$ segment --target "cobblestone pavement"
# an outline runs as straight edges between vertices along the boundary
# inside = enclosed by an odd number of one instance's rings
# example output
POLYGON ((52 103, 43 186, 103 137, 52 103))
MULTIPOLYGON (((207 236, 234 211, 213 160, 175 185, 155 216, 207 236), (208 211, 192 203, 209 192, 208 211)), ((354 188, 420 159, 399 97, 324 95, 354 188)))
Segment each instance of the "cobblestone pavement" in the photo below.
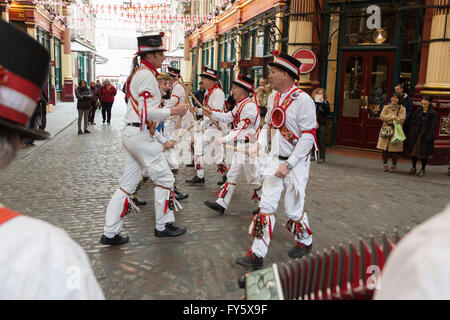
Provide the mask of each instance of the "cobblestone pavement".
MULTIPOLYGON (((139 198, 149 202, 139 215, 127 215, 122 233, 130 235, 130 243, 121 247, 110 247, 99 244, 103 229, 106 206, 117 187, 122 171, 124 153, 120 139, 120 122, 125 107, 119 95, 113 108, 112 125, 101 124, 101 115, 97 113, 97 125, 90 127, 91 134, 77 135, 76 122, 27 156, 17 160, 0 175, 0 198, 3 204, 30 216, 44 220, 64 229, 86 250, 97 278, 107 299, 239 299, 243 293, 236 281, 246 270, 234 263, 235 258, 247 252, 252 242, 247 233, 252 210, 257 206, 249 200, 253 192, 242 177, 235 193, 231 206, 224 216, 219 216, 202 204, 204 200, 215 200, 219 177, 212 166, 207 168, 205 186, 188 186, 184 181, 195 174, 192 168, 180 168, 178 188, 191 196, 182 203, 184 208, 176 217, 178 225, 186 226, 188 231, 184 236, 172 239, 154 238, 153 183, 146 183, 139 193, 139 198)), ((370 233, 379 239, 383 231, 392 236, 394 229, 405 230, 406 226, 414 226, 443 209, 450 199, 450 178, 446 175, 447 166, 430 167, 424 178, 408 176, 409 165, 400 162, 398 174, 382 173, 380 161, 329 154, 325 164, 312 163, 307 193, 305 210, 309 215, 314 241, 314 250, 321 250, 333 245, 369 238, 370 233)), ((288 260, 287 250, 295 244, 283 226, 285 219, 282 205, 280 205, 272 243, 264 265, 288 260)))

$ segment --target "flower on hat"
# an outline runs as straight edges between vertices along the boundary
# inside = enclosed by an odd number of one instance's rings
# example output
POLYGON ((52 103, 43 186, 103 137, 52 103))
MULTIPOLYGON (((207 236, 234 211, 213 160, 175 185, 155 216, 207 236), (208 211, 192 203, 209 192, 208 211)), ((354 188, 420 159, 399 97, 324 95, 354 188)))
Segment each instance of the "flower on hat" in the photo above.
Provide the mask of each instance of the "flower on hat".
POLYGON ((164 32, 160 32, 159 35, 160 37, 164 37, 165 33, 164 32))
POLYGON ((238 79, 243 79, 244 78, 244 74, 239 74, 238 77, 238 79))
POLYGON ((275 56, 279 56, 280 52, 277 50, 275 50, 271 53, 275 56))

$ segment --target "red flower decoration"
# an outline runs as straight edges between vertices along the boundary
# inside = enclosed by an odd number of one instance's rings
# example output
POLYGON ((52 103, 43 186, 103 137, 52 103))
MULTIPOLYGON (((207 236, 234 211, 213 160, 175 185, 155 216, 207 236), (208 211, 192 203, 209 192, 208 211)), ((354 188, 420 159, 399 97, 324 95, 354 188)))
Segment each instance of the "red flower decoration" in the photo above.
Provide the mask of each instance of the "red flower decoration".
POLYGON ((6 75, 6 71, 4 69, 3 65, 0 65, 0 85, 3 85, 6 81, 5 82, 6 75))
POLYGON ((244 75, 243 74, 239 74, 238 77, 238 79, 243 79, 244 75))
POLYGON ((164 37, 165 33, 164 32, 160 32, 159 35, 160 37, 164 37))
POLYGON ((275 50, 272 52, 274 56, 279 56, 279 51, 277 50, 275 50))

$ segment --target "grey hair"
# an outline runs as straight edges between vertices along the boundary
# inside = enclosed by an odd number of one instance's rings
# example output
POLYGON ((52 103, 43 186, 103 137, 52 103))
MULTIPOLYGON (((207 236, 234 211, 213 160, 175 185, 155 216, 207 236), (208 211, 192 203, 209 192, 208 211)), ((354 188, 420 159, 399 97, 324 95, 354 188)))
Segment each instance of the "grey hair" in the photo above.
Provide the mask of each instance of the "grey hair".
POLYGON ((21 141, 21 136, 18 134, 10 131, 6 129, 0 128, 0 171, 6 168, 11 162, 15 157, 19 149, 21 141))

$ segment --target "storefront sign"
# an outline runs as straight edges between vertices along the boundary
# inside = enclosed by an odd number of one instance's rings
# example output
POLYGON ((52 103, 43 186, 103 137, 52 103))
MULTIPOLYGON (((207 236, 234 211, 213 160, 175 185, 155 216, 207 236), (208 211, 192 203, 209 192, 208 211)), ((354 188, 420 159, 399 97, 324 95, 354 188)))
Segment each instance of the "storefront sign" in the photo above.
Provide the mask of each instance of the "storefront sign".
POLYGON ((239 67, 242 68, 249 68, 253 65, 251 65, 251 60, 239 60, 239 67))
POLYGON ((315 68, 317 59, 315 55, 311 50, 307 49, 298 49, 293 55, 293 57, 299 60, 302 64, 300 68, 300 70, 301 74, 305 74, 309 73, 315 68))
POLYGON ((13 21, 25 21, 26 19, 26 15, 25 11, 19 11, 11 10, 10 8, 9 13, 9 19, 13 21))
POLYGON ((252 57, 250 61, 250 63, 252 67, 255 66, 262 66, 263 64, 263 58, 257 57, 252 57))
POLYGON ((220 63, 220 67, 223 69, 229 69, 231 64, 229 63, 231 62, 223 61, 221 62, 220 63))

